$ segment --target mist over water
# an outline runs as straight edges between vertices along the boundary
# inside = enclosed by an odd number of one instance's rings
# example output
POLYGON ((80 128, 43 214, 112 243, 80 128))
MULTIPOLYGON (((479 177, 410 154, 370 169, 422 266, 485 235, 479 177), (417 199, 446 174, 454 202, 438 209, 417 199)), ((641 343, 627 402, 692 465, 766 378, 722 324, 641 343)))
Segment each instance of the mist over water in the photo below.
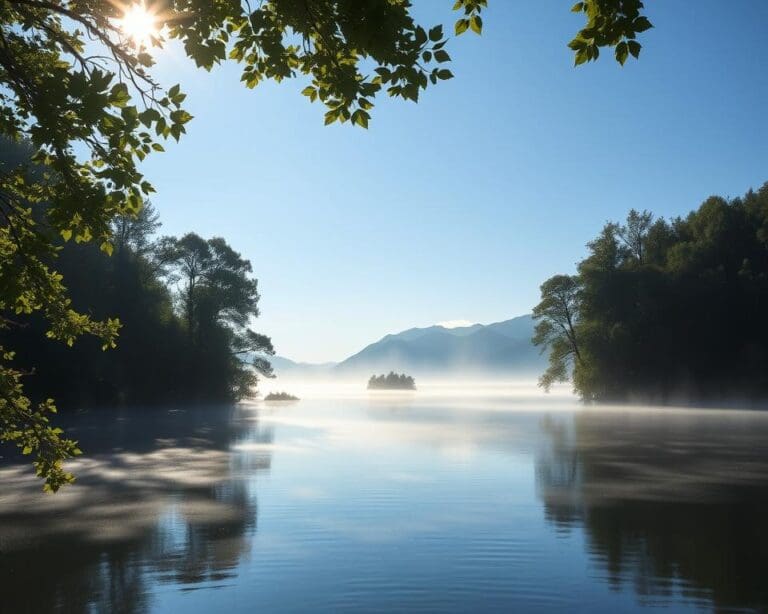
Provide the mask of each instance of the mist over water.
POLYGON ((0 467, 0 571, 4 580, 4 607, 13 612, 166 611, 428 610, 465 611, 486 608, 508 611, 625 611, 666 608, 682 611, 767 608, 768 534, 763 526, 768 508, 768 415, 759 412, 631 407, 581 407, 565 386, 546 396, 530 382, 418 380, 415 392, 367 392, 364 380, 303 382, 279 379, 263 383, 262 393, 284 390, 302 398, 296 402, 253 401, 234 407, 182 407, 85 414, 71 418, 70 429, 87 454, 73 465, 79 482, 55 497, 45 496, 25 465, 0 467))
POLYGON ((361 373, 332 377, 307 378, 284 376, 262 380, 259 389, 259 396, 263 397, 270 393, 285 390, 295 392, 300 398, 324 399, 357 398, 370 400, 397 399, 406 402, 410 399, 442 399, 446 404, 468 398, 480 399, 485 398, 505 403, 512 399, 526 399, 539 402, 543 397, 555 403, 562 402, 575 406, 577 402, 568 385, 555 386, 549 394, 545 396, 536 384, 535 378, 521 378, 512 380, 491 375, 475 376, 425 376, 421 375, 416 377, 416 391, 381 390, 371 391, 366 388, 368 378, 371 374, 361 373))

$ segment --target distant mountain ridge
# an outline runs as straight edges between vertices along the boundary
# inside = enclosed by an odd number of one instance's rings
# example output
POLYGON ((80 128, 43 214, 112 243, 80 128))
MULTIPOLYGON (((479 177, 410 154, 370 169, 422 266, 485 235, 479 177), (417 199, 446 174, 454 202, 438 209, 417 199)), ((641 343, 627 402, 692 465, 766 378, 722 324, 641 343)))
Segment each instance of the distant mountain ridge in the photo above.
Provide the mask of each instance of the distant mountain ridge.
POLYGON ((334 372, 347 373, 356 371, 405 370, 416 375, 437 375, 447 373, 473 373, 477 372, 494 373, 526 373, 539 372, 544 364, 544 360, 535 346, 531 342, 534 326, 533 320, 530 314, 487 325, 477 324, 465 327, 447 328, 437 325, 424 328, 409 329, 400 333, 387 335, 334 367, 334 372))
POLYGON ((279 355, 265 357, 271 364, 275 372, 278 376, 288 374, 323 375, 327 374, 338 364, 333 362, 325 363, 313 363, 297 362, 279 355))
POLYGON ((273 357, 272 361, 277 375, 325 376, 363 374, 369 375, 374 372, 405 371, 416 376, 460 374, 528 375, 539 374, 545 367, 546 359, 532 343, 534 324, 533 317, 530 314, 486 325, 476 324, 467 327, 447 328, 439 325, 405 330, 399 333, 386 335, 338 364, 313 365, 297 363, 281 357, 273 357))

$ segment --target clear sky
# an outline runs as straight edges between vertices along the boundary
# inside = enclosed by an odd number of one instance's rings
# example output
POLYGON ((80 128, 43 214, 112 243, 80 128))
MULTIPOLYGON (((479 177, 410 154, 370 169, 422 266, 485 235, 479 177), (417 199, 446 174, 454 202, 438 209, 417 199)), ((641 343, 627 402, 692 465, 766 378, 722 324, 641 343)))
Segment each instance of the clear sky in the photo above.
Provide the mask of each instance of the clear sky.
MULTIPOLYGON (((340 360, 389 332, 451 320, 487 323, 526 313, 537 303, 539 283, 555 273, 570 272, 604 222, 621 219, 632 206, 666 216, 684 215, 711 194, 736 196, 768 180, 768 1, 647 0, 647 14, 656 27, 642 35, 642 57, 620 68, 606 52, 599 62, 576 68, 567 45, 583 19, 569 12, 570 0, 535 2, 490 0, 482 38, 468 33, 449 44, 455 78, 426 91, 418 104, 379 99, 368 131, 346 125, 323 127, 323 108, 300 95, 302 80, 243 88, 235 64, 204 74, 171 50, 162 57, 159 74, 164 84, 182 83, 193 120, 180 144, 167 147, 168 153, 151 156, 143 168, 159 192, 153 199, 168 235, 193 230, 204 236, 221 235, 253 262, 262 297, 257 329, 272 336, 279 355, 306 361, 340 360)), ((452 0, 415 0, 421 22, 453 24, 452 0)))

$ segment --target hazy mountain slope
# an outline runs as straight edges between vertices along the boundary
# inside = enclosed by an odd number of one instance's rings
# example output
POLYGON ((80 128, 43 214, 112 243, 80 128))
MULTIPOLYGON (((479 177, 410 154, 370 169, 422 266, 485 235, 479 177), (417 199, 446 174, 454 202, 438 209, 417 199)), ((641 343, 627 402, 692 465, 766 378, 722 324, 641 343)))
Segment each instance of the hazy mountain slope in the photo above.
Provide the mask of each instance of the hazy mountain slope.
POLYGON ((410 329, 397 334, 388 335, 340 363, 334 368, 334 372, 341 374, 356 372, 406 371, 412 374, 481 373, 540 373, 545 361, 530 341, 534 325, 532 317, 528 315, 498 323, 449 329, 438 326, 410 329))
POLYGON ((283 376, 291 376, 314 377, 329 376, 337 363, 324 363, 318 364, 297 362, 281 356, 276 355, 274 356, 263 356, 271 363, 274 372, 278 377, 283 376))
POLYGON ((530 314, 508 320, 487 325, 484 328, 514 339, 522 340, 529 342, 533 334, 535 323, 530 314))

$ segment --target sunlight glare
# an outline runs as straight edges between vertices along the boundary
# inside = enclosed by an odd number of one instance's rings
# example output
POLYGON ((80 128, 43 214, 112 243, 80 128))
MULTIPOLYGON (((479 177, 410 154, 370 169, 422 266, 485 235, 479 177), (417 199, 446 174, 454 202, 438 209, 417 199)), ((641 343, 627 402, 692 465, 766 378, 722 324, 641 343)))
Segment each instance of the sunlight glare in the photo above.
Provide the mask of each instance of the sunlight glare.
POLYGON ((158 31, 155 14, 148 10, 143 1, 129 6, 120 22, 120 26, 124 33, 133 40, 134 45, 139 48, 147 45, 153 37, 158 36, 158 31))

